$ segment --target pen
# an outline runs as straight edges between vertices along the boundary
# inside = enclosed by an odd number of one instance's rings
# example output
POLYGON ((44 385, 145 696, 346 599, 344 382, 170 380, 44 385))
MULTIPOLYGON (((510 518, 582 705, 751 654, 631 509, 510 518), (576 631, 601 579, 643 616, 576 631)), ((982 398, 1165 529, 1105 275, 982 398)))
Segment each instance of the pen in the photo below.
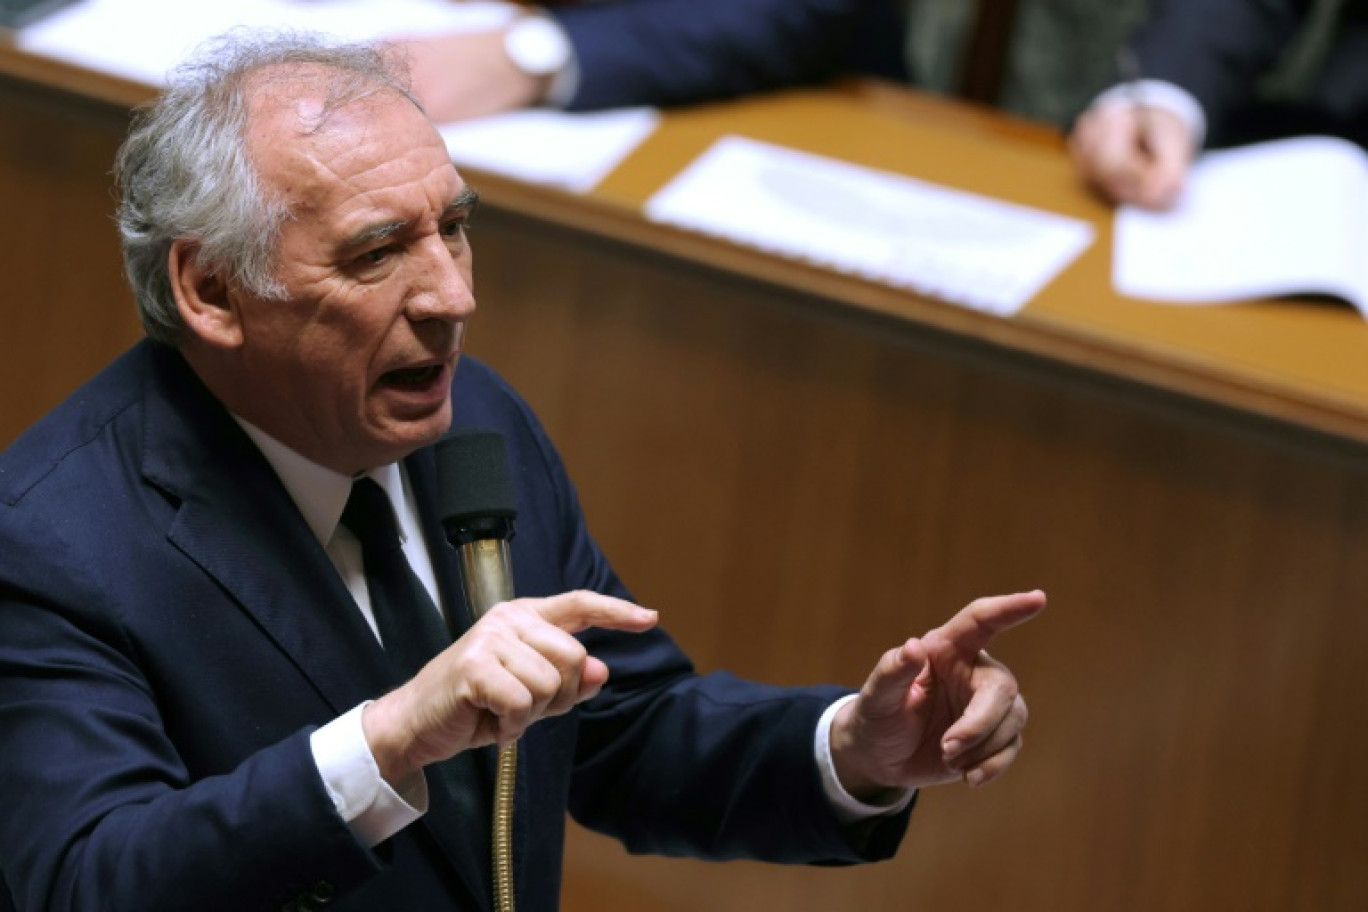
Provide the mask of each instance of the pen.
POLYGON ((1117 51, 1117 65, 1123 84, 1126 88, 1126 97, 1135 109, 1138 121, 1139 145, 1144 154, 1153 156, 1154 148, 1151 139, 1152 135, 1151 120, 1144 90, 1141 84, 1141 70, 1138 57, 1133 48, 1123 45, 1117 51))

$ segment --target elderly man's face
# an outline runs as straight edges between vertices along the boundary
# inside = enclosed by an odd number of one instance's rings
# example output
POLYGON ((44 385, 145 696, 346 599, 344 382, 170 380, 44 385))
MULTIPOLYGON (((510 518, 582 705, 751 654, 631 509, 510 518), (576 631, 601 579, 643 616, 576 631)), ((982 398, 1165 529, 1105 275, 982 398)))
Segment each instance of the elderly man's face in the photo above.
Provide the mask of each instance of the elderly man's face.
POLYGON ((276 275, 286 290, 287 300, 262 300, 236 291, 243 332, 236 379, 245 417, 314 461, 348 474, 390 462, 440 437, 450 425, 450 385, 459 354, 464 324, 474 310, 471 253, 463 230, 474 200, 451 165, 441 138, 422 113, 398 94, 383 92, 334 111, 315 133, 302 128, 317 103, 272 94, 269 89, 257 97, 249 131, 249 149, 267 186, 285 195, 294 216, 283 226, 276 275))

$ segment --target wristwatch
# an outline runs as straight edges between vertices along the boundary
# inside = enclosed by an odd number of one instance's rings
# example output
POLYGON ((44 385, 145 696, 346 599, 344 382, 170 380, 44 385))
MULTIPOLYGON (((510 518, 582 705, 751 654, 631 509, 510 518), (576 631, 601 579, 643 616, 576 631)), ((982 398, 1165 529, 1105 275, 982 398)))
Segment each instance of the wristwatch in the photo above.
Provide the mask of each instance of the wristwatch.
POLYGON ((544 16, 532 15, 516 19, 505 31, 503 41, 505 53, 516 67, 527 75, 540 78, 555 76, 571 61, 572 51, 570 43, 564 32, 558 24, 544 16))

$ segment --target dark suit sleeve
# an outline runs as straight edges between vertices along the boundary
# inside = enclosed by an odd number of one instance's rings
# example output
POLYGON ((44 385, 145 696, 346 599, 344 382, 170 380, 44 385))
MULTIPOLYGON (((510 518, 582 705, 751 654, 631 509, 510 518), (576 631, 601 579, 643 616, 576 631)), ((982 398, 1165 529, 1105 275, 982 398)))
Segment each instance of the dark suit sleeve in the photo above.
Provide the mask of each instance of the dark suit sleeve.
MULTIPOLYGON (((589 651, 609 665, 610 680, 601 693, 578 710, 579 732, 568 806, 579 823, 620 840, 631 852, 718 859, 743 858, 789 863, 841 864, 890 858, 907 826, 907 811, 862 828, 858 840, 839 824, 822 788, 813 745, 821 712, 849 690, 837 687, 777 688, 746 681, 722 672, 700 676, 669 636, 659 629, 639 636, 592 629, 581 636, 589 651)), ((554 516, 519 517, 519 534, 539 541, 544 534, 558 542, 560 587, 593 589, 629 599, 630 595, 590 536, 572 485, 555 451, 529 412, 525 415, 536 449, 514 443, 524 479, 535 459, 542 493, 533 499, 555 504, 554 516)), ((689 606, 660 606, 664 618, 689 606)))
MULTIPOLYGON (((857 838, 840 826, 822 790, 812 744, 819 716, 843 691, 833 688, 778 689, 740 680, 722 672, 704 676, 687 676, 668 682, 609 688, 584 709, 571 811, 581 824, 619 839, 632 852, 724 860, 742 858, 784 863, 843 864, 886 859, 894 854, 907 825, 908 812, 878 820, 857 838)), ((619 677, 630 677, 628 661, 616 661, 619 677)), ((595 645, 595 655, 610 655, 609 646, 595 645)))
POLYGON ((637 105, 667 106, 828 79, 842 68, 860 20, 885 0, 610 0, 556 8, 550 11, 567 32, 579 62, 579 86, 568 107, 581 110, 637 105))
POLYGON ((1144 77, 1169 81, 1189 91, 1200 102, 1214 128, 1218 131, 1225 118, 1250 99, 1251 90, 1258 78, 1268 72, 1288 46, 1295 31, 1310 10, 1311 0, 1153 0, 1145 23, 1131 39, 1144 77))
POLYGON ((1 537, 6 568, 0 576, 0 792, 0 855, 16 908, 140 912, 157 909, 273 909, 317 881, 300 882, 301 871, 343 890, 374 872, 376 863, 334 811, 314 766, 306 729, 254 753, 223 773, 194 782, 168 731, 161 698, 150 688, 137 651, 106 607, 115 571, 102 581, 72 565, 58 576, 46 568, 71 542, 15 520, 19 508, 0 505, 9 514, 1 537))

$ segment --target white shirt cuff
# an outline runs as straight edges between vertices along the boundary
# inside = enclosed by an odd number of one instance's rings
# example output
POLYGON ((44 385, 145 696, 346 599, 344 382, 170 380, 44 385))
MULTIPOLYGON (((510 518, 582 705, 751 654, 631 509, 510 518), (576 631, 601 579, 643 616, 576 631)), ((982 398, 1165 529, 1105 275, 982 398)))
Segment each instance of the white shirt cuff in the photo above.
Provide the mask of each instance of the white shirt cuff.
POLYGON ((578 90, 580 81, 580 69, 576 52, 563 26, 552 16, 544 15, 543 18, 562 33, 570 50, 569 58, 564 66, 552 77, 543 101, 545 106, 563 109, 573 100, 578 90))
POLYGON ((394 835, 423 815, 429 806, 425 775, 419 774, 404 783, 400 791, 395 791, 381 776, 364 734, 362 715, 367 703, 363 703, 313 732, 310 739, 311 750, 326 789, 339 814, 362 843, 371 848, 394 835))
POLYGON ((1204 142, 1206 130, 1206 118, 1202 106, 1191 93, 1175 84, 1162 80, 1142 79, 1137 81, 1115 85, 1100 94, 1093 102, 1093 106, 1124 105, 1142 105, 1168 111, 1177 117, 1186 125, 1193 140, 1194 149, 1200 149, 1204 142))
POLYGON ((854 824, 871 818, 899 813, 909 805, 916 793, 916 789, 908 789, 893 802, 882 805, 873 805, 860 801, 849 794, 841 784, 837 775, 830 748, 830 731, 837 711, 847 703, 857 698, 857 694, 850 694, 838 700, 826 709, 817 724, 814 745, 824 791, 842 825, 854 824))
POLYGON ((577 59, 573 55, 563 68, 553 76, 544 99, 544 104, 549 107, 563 109, 569 105, 578 91, 580 78, 577 59))

